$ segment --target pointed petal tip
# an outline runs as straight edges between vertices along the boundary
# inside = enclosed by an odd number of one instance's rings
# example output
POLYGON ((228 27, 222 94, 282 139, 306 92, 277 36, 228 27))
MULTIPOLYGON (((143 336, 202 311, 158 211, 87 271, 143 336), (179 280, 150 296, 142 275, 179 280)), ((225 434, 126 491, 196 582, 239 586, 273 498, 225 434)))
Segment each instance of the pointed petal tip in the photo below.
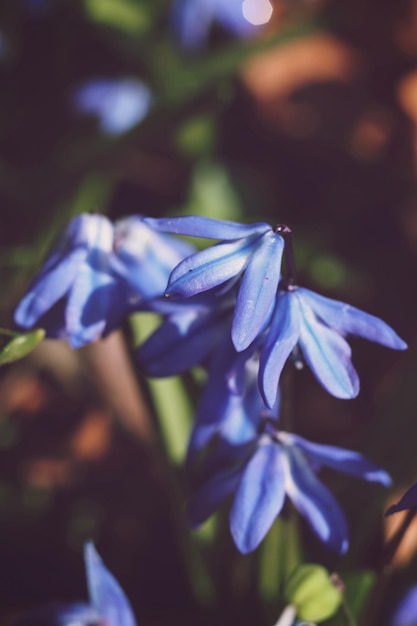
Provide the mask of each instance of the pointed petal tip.
POLYGON ((100 559, 100 557, 96 549, 93 540, 89 540, 84 543, 84 558, 86 562, 91 562, 96 561, 100 559))
POLYGON ((241 352, 248 348, 253 341, 256 337, 252 337, 252 335, 246 332, 242 332, 241 326, 233 321, 231 333, 231 337, 232 341, 234 347, 237 352, 241 352))
POLYGON ((243 540, 241 534, 236 531, 232 531, 231 534, 236 547, 239 552, 244 555, 248 554, 253 551, 257 548, 260 542, 259 541, 256 545, 252 545, 247 542, 243 540))

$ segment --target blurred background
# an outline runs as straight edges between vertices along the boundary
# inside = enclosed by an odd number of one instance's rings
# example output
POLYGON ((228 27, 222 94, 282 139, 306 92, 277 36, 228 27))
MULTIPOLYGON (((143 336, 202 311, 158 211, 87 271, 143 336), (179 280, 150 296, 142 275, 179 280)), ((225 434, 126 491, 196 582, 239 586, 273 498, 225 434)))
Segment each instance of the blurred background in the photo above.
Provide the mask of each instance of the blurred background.
MULTIPOLYGON (((393 528, 383 526, 381 511, 417 479, 417 353, 414 339, 417 331, 417 3, 413 0, 245 0, 243 20, 232 15, 234 2, 143 0, 5 0, 0 3, 0 325, 12 329, 13 311, 56 233, 78 212, 100 211, 115 219, 136 213, 154 216, 196 213, 224 219, 286 223, 293 229, 300 283, 334 298, 346 301, 386 320, 411 346, 407 354, 395 353, 363 341, 351 341, 362 389, 358 399, 344 403, 326 395, 307 370, 297 375, 295 387, 297 431, 314 440, 358 449, 392 473, 396 486, 391 496, 346 478, 328 477, 349 518, 353 547, 342 561, 327 553, 301 524, 304 557, 343 572, 376 570, 381 546, 393 528)), ((278 616, 283 570, 278 529, 271 534, 268 546, 245 558, 236 553, 222 517, 191 540, 184 521, 185 481, 181 465, 197 393, 186 395, 184 382, 173 380, 146 383, 130 364, 130 346, 119 332, 100 343, 72 352, 65 343, 45 341, 27 358, 0 370, 0 621, 7 625, 24 610, 52 600, 70 601, 86 599, 82 553, 83 542, 90 537, 129 596, 141 624, 231 623, 264 624, 278 616)), ((417 528, 409 528, 404 550, 398 552, 378 624, 404 588, 417 580, 417 528)), ((140 317, 123 330, 136 341, 150 330, 140 317)))

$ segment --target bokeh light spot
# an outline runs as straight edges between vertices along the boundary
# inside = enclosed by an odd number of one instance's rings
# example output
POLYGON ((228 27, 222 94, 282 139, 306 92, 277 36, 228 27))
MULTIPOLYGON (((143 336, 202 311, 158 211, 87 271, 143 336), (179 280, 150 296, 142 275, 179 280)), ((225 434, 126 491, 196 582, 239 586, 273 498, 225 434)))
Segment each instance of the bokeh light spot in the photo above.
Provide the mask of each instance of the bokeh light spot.
POLYGON ((245 0, 242 7, 243 15, 248 22, 256 26, 268 23, 272 15, 273 11, 273 7, 269 0, 245 0))

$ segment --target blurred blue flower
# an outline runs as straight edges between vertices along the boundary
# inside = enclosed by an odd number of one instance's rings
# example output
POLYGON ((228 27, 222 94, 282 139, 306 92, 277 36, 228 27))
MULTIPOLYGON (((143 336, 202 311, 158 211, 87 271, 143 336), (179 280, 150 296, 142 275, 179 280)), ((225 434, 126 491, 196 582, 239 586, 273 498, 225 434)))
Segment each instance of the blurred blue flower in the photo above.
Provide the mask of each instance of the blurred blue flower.
POLYGON ((417 585, 414 585, 404 594, 394 611, 389 622, 389 626, 417 626, 417 585))
POLYGON ((408 345, 382 320, 347 304, 321 296, 305 288, 292 287, 287 289, 280 289, 277 296, 276 304, 262 348, 260 358, 259 382, 262 394, 267 405, 272 406, 275 401, 280 374, 286 361, 294 349, 298 344, 306 362, 319 382, 328 392, 336 397, 346 399, 355 397, 359 391, 359 381, 357 373, 351 362, 351 348, 343 336, 351 334, 367 339, 393 349, 404 350, 408 345))
POLYGON ((31 328, 37 325, 45 328, 48 337, 67 338, 74 349, 108 334, 119 326, 125 315, 139 307, 144 300, 161 294, 165 288, 170 271, 192 248, 187 244, 180 243, 173 238, 170 247, 168 237, 152 232, 149 226, 143 224, 140 217, 129 218, 114 226, 105 216, 83 214, 74 218, 53 247, 44 264, 15 311, 15 323, 24 328, 31 328))
POLYGON ((74 94, 74 106, 79 113, 96 115, 99 121, 99 125, 102 132, 109 135, 117 135, 128 131, 144 119, 149 112, 152 102, 152 95, 150 89, 140 80, 133 78, 124 78, 122 79, 98 79, 92 80, 79 87, 74 94))
POLYGON ((370 481, 378 482, 385 486, 392 484, 389 475, 365 459, 358 453, 337 447, 312 443, 299 436, 281 431, 267 422, 265 433, 250 442, 233 446, 224 441, 219 444, 206 461, 209 471, 203 473, 204 479, 191 500, 189 507, 189 520, 193 526, 198 526, 208 518, 226 498, 234 494, 230 517, 230 530, 239 552, 247 553, 255 549, 265 536, 276 517, 280 514, 287 495, 298 510, 307 520, 315 533, 329 548, 342 554, 348 549, 348 533, 345 518, 337 502, 331 493, 316 477, 316 472, 324 466, 370 481))
POLYGON ((92 542, 86 542, 84 549, 84 555, 89 596, 89 604, 52 605, 31 611, 18 620, 15 626, 103 626, 137 626, 130 604, 118 582, 106 567, 96 550, 92 542))
POLYGON ((136 626, 136 622, 130 604, 118 582, 104 564, 96 550, 92 542, 86 542, 84 552, 88 587, 90 603, 100 616, 102 622, 108 626, 136 626))
POLYGON ((166 287, 172 269, 186 257, 195 252, 195 247, 181 239, 155 231, 146 222, 146 218, 136 215, 116 221, 114 225, 114 241, 113 245, 114 253, 111 260, 112 269, 120 276, 124 278, 133 291, 139 295, 141 299, 150 299, 162 295, 166 287))
POLYGON ((153 227, 162 231, 221 240, 221 242, 186 258, 172 271, 166 291, 166 297, 189 297, 213 288, 233 279, 237 280, 243 275, 238 293, 232 325, 232 341, 237 351, 245 350, 264 329, 271 314, 281 273, 281 264, 284 245, 284 239, 266 223, 258 223, 246 225, 198 216, 155 219, 148 218, 147 222, 153 227))
POLYGON ((205 44, 211 26, 214 21, 218 23, 234 35, 244 37, 249 35, 256 30, 255 26, 245 18, 243 10, 243 0, 178 0, 174 2, 173 11, 173 24, 182 45, 186 48, 198 48, 205 44))

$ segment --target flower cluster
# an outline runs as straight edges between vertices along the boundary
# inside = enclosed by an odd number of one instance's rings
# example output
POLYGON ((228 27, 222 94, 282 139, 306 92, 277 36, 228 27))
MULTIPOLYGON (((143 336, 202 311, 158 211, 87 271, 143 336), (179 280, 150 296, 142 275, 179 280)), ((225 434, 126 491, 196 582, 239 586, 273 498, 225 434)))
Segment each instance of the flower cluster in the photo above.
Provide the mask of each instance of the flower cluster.
POLYGON ((187 462, 194 488, 188 512, 192 526, 202 523, 227 497, 234 496, 230 516, 231 533, 239 550, 244 553, 256 549, 288 498, 326 546, 342 554, 348 547, 348 532, 343 513, 330 491, 320 481, 316 475, 323 466, 387 486, 391 478, 356 452, 308 441, 280 426, 280 377, 286 362, 305 362, 324 389, 337 398, 353 398, 359 393, 359 377, 352 363, 348 335, 354 335, 400 351, 407 346, 386 322, 347 304, 325 297, 297 285, 290 230, 284 226, 272 227, 266 223, 245 224, 194 216, 163 218, 131 217, 114 224, 100 215, 82 215, 74 219, 50 255, 15 312, 16 323, 28 329, 37 324, 44 325, 49 336, 65 336, 75 348, 110 333, 129 312, 147 309, 163 315, 162 324, 136 352, 137 364, 150 376, 164 377, 179 374, 196 365, 204 365, 209 376, 199 405, 188 449, 187 462), (216 244, 197 252, 175 234, 216 240, 216 244))

